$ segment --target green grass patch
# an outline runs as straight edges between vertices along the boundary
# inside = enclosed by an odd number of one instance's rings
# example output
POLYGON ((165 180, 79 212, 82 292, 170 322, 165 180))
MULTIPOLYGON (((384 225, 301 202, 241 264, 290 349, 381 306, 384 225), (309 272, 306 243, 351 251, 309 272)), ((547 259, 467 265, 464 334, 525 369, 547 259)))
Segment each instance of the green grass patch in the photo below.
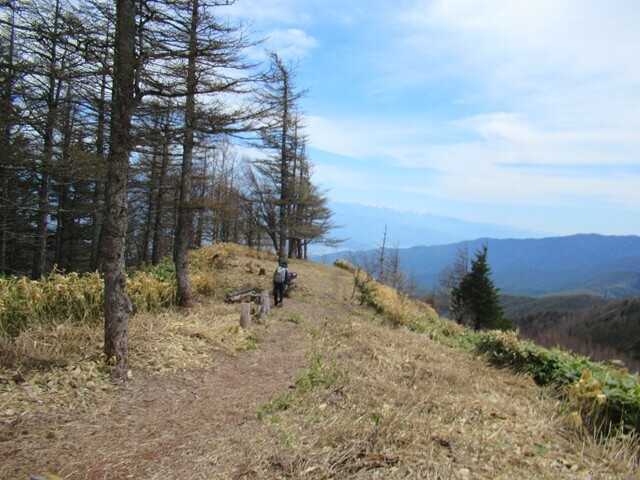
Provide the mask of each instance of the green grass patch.
POLYGON ((297 398, 317 388, 328 388, 336 382, 341 376, 338 370, 335 366, 327 366, 321 354, 316 353, 312 355, 310 368, 300 373, 296 380, 294 390, 284 392, 258 409, 256 413, 258 419, 261 420, 271 416, 273 423, 280 423, 281 419, 275 414, 289 409, 293 405, 297 398), (277 418, 277 422, 272 419, 277 418))
MULTIPOLYGON (((294 395, 293 392, 288 391, 281 394, 277 397, 261 407, 257 409, 256 415, 259 420, 265 419, 266 417, 275 413, 287 410, 291 407, 294 399, 294 395)), ((278 424, 281 420, 278 416, 278 424)))
POLYGON ((298 376, 296 382, 296 386, 301 393, 306 393, 315 388, 319 387, 328 388, 340 377, 337 368, 331 368, 326 366, 321 355, 316 352, 312 357, 312 366, 307 370, 298 376))

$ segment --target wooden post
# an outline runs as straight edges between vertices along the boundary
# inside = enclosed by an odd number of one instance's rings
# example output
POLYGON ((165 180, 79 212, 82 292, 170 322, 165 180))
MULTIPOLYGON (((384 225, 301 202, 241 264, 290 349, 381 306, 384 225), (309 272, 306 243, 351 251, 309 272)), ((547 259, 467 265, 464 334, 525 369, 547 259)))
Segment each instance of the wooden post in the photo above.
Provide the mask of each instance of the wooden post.
POLYGON ((260 318, 262 324, 266 325, 266 320, 267 316, 270 312, 270 298, 268 290, 263 290, 261 294, 260 301, 260 318))
POLYGON ((249 329, 251 325, 250 303, 243 302, 242 304, 241 302, 241 307, 240 324, 242 328, 249 329))

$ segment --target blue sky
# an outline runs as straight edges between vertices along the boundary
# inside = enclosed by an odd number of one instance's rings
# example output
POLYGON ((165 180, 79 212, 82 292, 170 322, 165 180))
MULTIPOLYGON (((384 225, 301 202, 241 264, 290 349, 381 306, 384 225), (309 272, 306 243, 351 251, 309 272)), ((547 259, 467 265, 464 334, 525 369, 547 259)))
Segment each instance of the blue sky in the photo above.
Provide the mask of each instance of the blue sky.
POLYGON ((577 233, 640 234, 640 2, 636 0, 269 0, 237 0, 231 11, 253 23, 253 31, 284 57, 298 62, 297 85, 310 91, 301 104, 307 116, 310 158, 315 165, 314 180, 327 189, 331 200, 403 209, 563 235, 577 233))

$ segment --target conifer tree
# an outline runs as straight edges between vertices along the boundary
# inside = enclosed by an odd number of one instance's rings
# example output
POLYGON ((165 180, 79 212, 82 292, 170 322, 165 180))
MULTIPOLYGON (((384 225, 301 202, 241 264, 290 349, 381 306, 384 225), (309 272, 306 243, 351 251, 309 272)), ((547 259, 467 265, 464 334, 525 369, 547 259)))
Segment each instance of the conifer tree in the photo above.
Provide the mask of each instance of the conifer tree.
POLYGON ((484 244, 480 250, 476 251, 476 258, 472 261, 470 270, 462 279, 459 285, 453 289, 451 310, 460 318, 471 323, 476 331, 482 328, 509 329, 510 325, 509 320, 505 318, 504 313, 499 301, 499 290, 490 278, 491 270, 487 262, 488 245, 484 244))

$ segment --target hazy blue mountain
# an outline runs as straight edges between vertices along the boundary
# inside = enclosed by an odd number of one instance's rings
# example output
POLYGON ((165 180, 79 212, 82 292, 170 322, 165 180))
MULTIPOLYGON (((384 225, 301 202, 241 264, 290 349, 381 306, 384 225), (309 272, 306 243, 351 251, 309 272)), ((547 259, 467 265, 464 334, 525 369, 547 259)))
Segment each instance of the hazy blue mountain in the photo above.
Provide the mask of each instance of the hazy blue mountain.
POLYGON ((541 233, 504 226, 464 221, 448 217, 354 204, 332 202, 328 205, 334 213, 333 220, 340 227, 332 232, 333 236, 345 240, 340 247, 341 250, 363 250, 374 248, 381 243, 386 225, 387 231, 387 245, 395 245, 404 248, 420 245, 444 245, 481 237, 496 238, 537 238, 545 236, 541 233))
MULTIPOLYGON (((518 295, 546 295, 564 293, 588 293, 612 297, 624 297, 640 293, 640 236, 605 236, 589 234, 537 239, 497 239, 487 238, 445 245, 411 247, 399 250, 400 261, 404 269, 412 273, 422 289, 429 290, 438 283, 438 277, 443 268, 453 262, 456 252, 460 249, 468 250, 470 259, 475 257, 475 252, 484 243, 488 244, 488 259, 495 285, 505 294, 518 295)), ((339 257, 347 258, 348 254, 326 256, 327 262, 339 257)))

